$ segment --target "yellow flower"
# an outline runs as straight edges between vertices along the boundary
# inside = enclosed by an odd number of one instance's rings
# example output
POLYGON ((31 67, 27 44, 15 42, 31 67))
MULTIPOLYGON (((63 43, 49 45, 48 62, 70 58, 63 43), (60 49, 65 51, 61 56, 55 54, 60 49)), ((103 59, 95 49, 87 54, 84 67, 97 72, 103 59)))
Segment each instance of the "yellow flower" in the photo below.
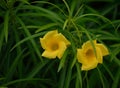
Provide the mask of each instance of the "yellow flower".
POLYGON ((109 54, 109 53, 106 47, 102 44, 97 43, 95 39, 93 42, 96 50, 96 55, 92 45, 90 41, 88 41, 82 45, 82 49, 77 49, 77 55, 78 63, 79 61, 82 65, 81 70, 89 70, 93 69, 97 67, 98 63, 103 63, 103 56, 105 56, 109 54))
POLYGON ((46 34, 43 38, 40 38, 40 42, 43 49, 45 50, 42 54, 43 57, 47 57, 48 58, 53 59, 57 57, 60 59, 63 55, 65 50, 66 50, 68 45, 70 45, 70 43, 60 32, 59 34, 57 30, 53 30, 55 31, 51 31, 46 34))

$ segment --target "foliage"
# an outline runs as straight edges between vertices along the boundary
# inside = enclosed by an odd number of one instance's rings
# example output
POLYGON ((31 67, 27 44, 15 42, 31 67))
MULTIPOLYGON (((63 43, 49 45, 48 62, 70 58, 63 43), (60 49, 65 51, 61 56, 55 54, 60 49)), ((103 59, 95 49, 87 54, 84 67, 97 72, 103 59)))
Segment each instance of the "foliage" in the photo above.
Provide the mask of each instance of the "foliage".
POLYGON ((120 1, 118 0, 42 0, 44 1, 38 0, 0 0, 0 59, 0 88, 59 88, 114 88, 118 88, 120 85, 120 29, 119 31, 120 23, 120 11, 119 13, 120 1), (76 49, 81 47, 84 42, 88 40, 93 41, 91 40, 95 39, 104 44, 109 49, 110 55, 104 57, 103 65, 102 63, 95 69, 88 71, 81 71, 81 65, 76 59, 76 49), (41 56, 43 50, 41 47, 39 38, 43 37, 47 32, 56 29, 60 32, 71 42, 71 46, 66 50, 61 60, 57 58, 53 60, 50 60, 41 56))

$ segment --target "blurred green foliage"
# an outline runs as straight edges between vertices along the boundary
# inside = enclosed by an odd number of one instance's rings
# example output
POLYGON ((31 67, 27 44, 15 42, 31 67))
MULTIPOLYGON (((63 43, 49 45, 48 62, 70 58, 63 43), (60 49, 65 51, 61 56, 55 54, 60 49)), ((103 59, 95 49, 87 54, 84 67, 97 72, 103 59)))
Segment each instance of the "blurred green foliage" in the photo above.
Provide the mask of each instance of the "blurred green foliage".
POLYGON ((116 88, 120 87, 120 31, 120 1, 118 0, 0 0, 0 88, 59 88, 116 88), (110 55, 104 58, 104 63, 97 66, 97 68, 89 71, 81 71, 80 68, 81 64, 78 63, 76 59, 76 49, 81 47, 84 42, 88 40, 93 40, 91 39, 96 39, 107 46, 110 52, 110 55), (60 60, 57 58, 53 60, 49 60, 46 58, 42 58, 41 54, 43 50, 40 45, 39 38, 44 36, 44 34, 51 30, 55 30, 53 29, 58 29, 58 31, 65 35, 67 39, 71 42, 71 46, 68 48, 70 52, 66 52, 62 59, 60 60))

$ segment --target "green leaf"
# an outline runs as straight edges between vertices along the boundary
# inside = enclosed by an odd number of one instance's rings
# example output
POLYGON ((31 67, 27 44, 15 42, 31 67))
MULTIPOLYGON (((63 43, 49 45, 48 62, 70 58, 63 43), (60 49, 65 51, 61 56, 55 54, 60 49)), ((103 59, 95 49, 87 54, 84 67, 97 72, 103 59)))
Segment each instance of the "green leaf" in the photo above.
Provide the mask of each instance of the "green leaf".
POLYGON ((120 62, 119 58, 115 57, 114 58, 113 60, 116 64, 117 65, 120 67, 120 62))
POLYGON ((102 72, 100 71, 98 67, 97 68, 99 75, 103 88, 106 88, 105 82, 104 81, 102 72))
POLYGON ((67 17, 63 10, 64 9, 62 9, 57 5, 53 3, 45 1, 36 1, 32 2, 35 3, 44 4, 42 3, 50 5, 56 8, 61 12, 67 17))
POLYGON ((38 33, 27 37, 22 40, 21 40, 14 45, 11 49, 10 51, 11 51, 17 47, 21 44, 28 41, 29 40, 33 39, 40 36, 41 34, 42 36, 42 33, 38 33))
POLYGON ((120 86, 119 82, 120 84, 120 65, 115 75, 115 79, 114 80, 111 88, 118 88, 120 86))
POLYGON ((113 48, 115 49, 111 51, 111 60, 110 58, 111 62, 114 58, 115 60, 116 55, 120 53, 120 47, 115 47, 117 48, 113 48))
POLYGON ((5 10, 6 8, 6 4, 5 0, 1 0, 0 3, 0 7, 4 8, 5 10))
MULTIPOLYGON (((36 53, 42 62, 42 57, 38 47, 37 48, 37 44, 36 44, 34 39, 30 38, 30 41, 36 53)), ((27 37, 28 35, 28 37, 32 36, 30 32, 29 32, 27 28, 23 22, 19 17, 16 17, 19 22, 21 25, 27 37)))
POLYGON ((58 73, 65 65, 66 59, 68 52, 68 48, 64 53, 62 59, 61 57, 60 63, 58 69, 58 73))
POLYGON ((104 21, 107 22, 109 22, 113 28, 114 30, 115 28, 115 27, 113 23, 107 18, 101 15, 97 14, 84 14, 82 15, 81 15, 75 18, 74 21, 80 20, 80 19, 85 17, 88 16, 92 16, 100 18, 104 21))
POLYGON ((50 24, 43 25, 39 27, 39 29, 34 32, 37 33, 44 30, 48 29, 52 27, 57 26, 57 24, 55 23, 48 23, 50 24))
POLYGON ((17 0, 24 3, 29 5, 31 4, 27 1, 29 0, 17 0))
POLYGON ((69 14, 70 17, 72 15, 71 12, 70 8, 68 4, 65 0, 63 0, 64 3, 66 7, 69 14))
POLYGON ((45 81, 43 82, 47 81, 51 81, 47 79, 34 78, 22 78, 24 79, 19 79, 11 81, 5 84, 3 84, 3 86, 7 86, 12 85, 16 83, 24 82, 29 81, 45 81))
POLYGON ((5 79, 5 82, 7 82, 12 78, 13 74, 15 71, 18 64, 19 60, 20 59, 22 55, 25 50, 24 48, 23 51, 16 57, 11 66, 12 67, 10 67, 5 79))
POLYGON ((84 88, 82 86, 82 80, 81 71, 80 67, 78 63, 76 63, 77 75, 78 80, 79 78, 79 82, 80 88, 84 88))
POLYGON ((72 70, 69 66, 67 73, 65 83, 64 88, 69 88, 70 86, 71 78, 72 74, 72 70))
POLYGON ((1 30, 0 37, 0 53, 3 45, 4 39, 4 30, 1 30))
POLYGON ((7 11, 5 15, 4 22, 4 32, 6 43, 8 39, 8 34, 9 22, 9 11, 7 11))
POLYGON ((64 84, 65 80, 66 72, 67 67, 66 66, 62 69, 61 69, 59 81, 57 87, 60 88, 64 88, 64 84))
POLYGON ((108 68, 106 64, 103 63, 103 65, 106 70, 110 76, 113 81, 114 79, 114 77, 112 73, 109 68, 108 68))
POLYGON ((32 69, 32 71, 28 74, 27 78, 30 78, 28 79, 33 78, 34 78, 35 75, 47 64, 48 64, 49 60, 44 60, 46 61, 40 62, 32 69))
POLYGON ((28 5, 24 5, 21 9, 28 9, 33 10, 31 9, 41 11, 41 14, 44 14, 42 13, 47 14, 45 16, 54 20, 57 21, 61 22, 62 24, 64 22, 62 18, 61 20, 61 17, 56 13, 52 11, 45 9, 41 7, 29 5, 28 7, 28 5), (55 19, 53 19, 53 18, 54 18, 55 19))
POLYGON ((80 78, 76 77, 75 86, 75 88, 80 88, 79 85, 79 79, 80 78))

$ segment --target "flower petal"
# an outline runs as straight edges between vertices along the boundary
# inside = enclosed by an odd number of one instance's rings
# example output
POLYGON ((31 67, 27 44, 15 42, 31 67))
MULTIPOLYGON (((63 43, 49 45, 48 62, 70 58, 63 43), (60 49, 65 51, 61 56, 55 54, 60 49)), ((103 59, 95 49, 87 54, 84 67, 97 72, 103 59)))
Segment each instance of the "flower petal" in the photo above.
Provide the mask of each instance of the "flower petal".
POLYGON ((97 61, 93 61, 92 63, 85 65, 87 64, 82 64, 81 70, 87 70, 85 71, 90 70, 96 68, 98 63, 97 61))
POLYGON ((70 42, 60 33, 57 35, 56 36, 58 41, 62 41, 65 42, 66 45, 70 45, 70 42))
POLYGON ((98 63, 103 63, 103 56, 101 51, 100 48, 96 47, 96 50, 98 63))
POLYGON ((66 46, 64 42, 59 42, 59 50, 57 51, 59 51, 57 56, 58 56, 59 59, 62 57, 67 47, 66 46))
POLYGON ((79 62, 86 65, 93 64, 95 62, 97 62, 97 60, 94 54, 94 52, 92 48, 90 47, 86 48, 88 49, 78 49, 77 52, 77 56, 78 62, 79 62))
POLYGON ((109 54, 109 52, 107 48, 102 44, 96 44, 96 46, 100 48, 101 51, 103 56, 105 56, 109 54))
POLYGON ((49 32, 44 36, 44 39, 49 40, 49 38, 51 38, 59 33, 58 32, 57 30, 54 30, 49 32))
POLYGON ((56 57, 58 53, 58 51, 53 51, 53 52, 45 50, 42 54, 42 56, 48 58, 52 59, 56 58, 56 57))
POLYGON ((44 39, 42 38, 40 38, 40 42, 43 49, 46 49, 46 43, 44 39))
POLYGON ((78 62, 82 63, 86 63, 86 58, 85 57, 82 49, 77 49, 77 56, 78 62))
MULTIPOLYGON (((87 49, 88 47, 92 47, 92 45, 90 41, 85 42, 82 46, 82 49, 87 49)), ((93 41, 94 45, 96 44, 96 40, 93 41)))
POLYGON ((86 68, 91 69, 92 69, 96 67, 98 63, 98 61, 96 57, 87 58, 86 56, 85 60, 86 58, 86 63, 82 63, 85 70, 85 68, 88 69, 86 68))

